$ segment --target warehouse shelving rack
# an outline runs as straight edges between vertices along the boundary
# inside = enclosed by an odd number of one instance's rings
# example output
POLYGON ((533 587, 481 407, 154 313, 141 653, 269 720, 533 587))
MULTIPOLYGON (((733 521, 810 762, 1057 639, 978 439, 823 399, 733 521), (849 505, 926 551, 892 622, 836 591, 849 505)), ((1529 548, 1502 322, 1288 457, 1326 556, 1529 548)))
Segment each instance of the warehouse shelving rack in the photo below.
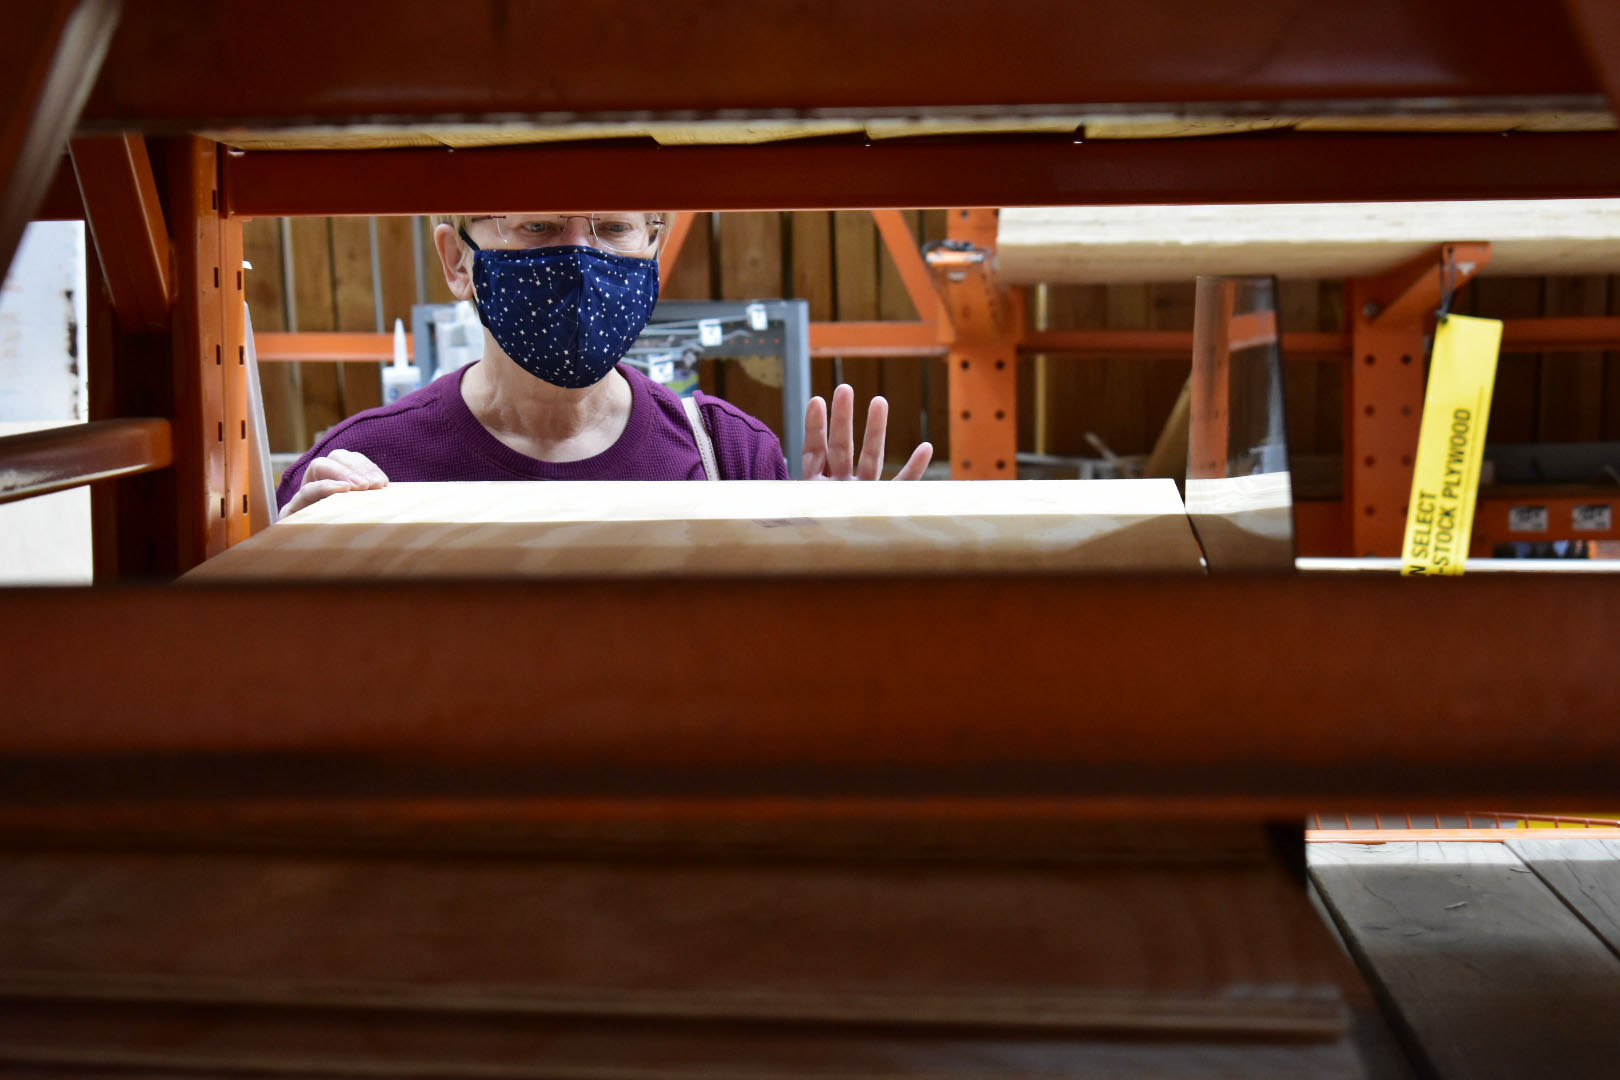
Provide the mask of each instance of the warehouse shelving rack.
MULTIPOLYGON (((471 3, 449 21, 431 4, 125 5, 105 0, 41 0, 6 38, 0 140, 0 254, 8 257, 30 216, 85 216, 107 286, 91 324, 92 423, 77 431, 0 442, 8 499, 94 480, 97 581, 120 589, 9 591, 0 624, 9 682, 0 760, 22 782, 0 816, 22 822, 144 821, 211 791, 222 766, 251 768, 259 796, 238 808, 247 817, 354 815, 381 800, 407 816, 479 790, 479 768, 573 765, 568 790, 512 789, 502 814, 830 814, 864 808, 963 819, 1024 808, 1086 816, 1296 817, 1314 808, 1613 801, 1620 581, 1516 578, 1415 587, 1400 581, 1268 579, 1221 581, 967 579, 484 587, 177 589, 157 585, 247 535, 248 509, 240 222, 259 215, 501 211, 540 200, 557 210, 952 207, 955 236, 985 245, 994 206, 1184 201, 1232 202, 1612 196, 1620 193, 1620 137, 1613 132, 1278 134, 1209 139, 1089 142, 1066 136, 967 134, 886 141, 834 136, 742 145, 573 144, 461 148, 231 150, 197 131, 543 117, 1017 116, 1076 101, 1247 113, 1281 101, 1405 114, 1442 102, 1552 103, 1620 96, 1620 26, 1603 0, 1570 0, 1529 37, 1510 31, 1513 3, 1322 3, 1297 24, 1260 2, 1233 2, 1216 17, 1189 0, 1138 3, 1091 26, 1086 65, 1074 64, 1066 4, 892 6, 837 2, 765 19, 743 4, 704 9, 471 3), (554 724, 527 724, 528 677, 468 685, 460 664, 505 626, 576 625, 546 680, 554 724), (386 668, 401 622, 430 618, 451 644, 398 680, 302 679, 285 646, 337 625, 356 643, 345 664, 386 668), (820 655, 825 626, 856 625, 884 658, 854 684, 830 686, 798 658, 820 655), (536 40, 556 45, 618 20, 658 45, 652 59, 546 47, 546 79, 521 62, 536 40), (341 761, 403 757, 422 763, 422 787, 375 778, 340 796, 322 785, 341 761), (633 628, 675 644, 631 673, 590 645, 633 628), (767 615, 778 632, 771 650, 716 650, 687 627, 755 625, 767 615), (655 707, 679 739, 608 722, 655 707), (892 45, 925 24, 933 47, 913 54, 892 45)), ((834 348, 951 349, 953 400, 975 402, 952 438, 964 476, 1012 459, 1010 382, 1018 348, 1084 347, 1078 336, 1010 337, 1009 300, 979 276, 924 265, 911 243, 885 230, 920 309, 937 293, 953 327, 860 329, 834 348)), ((1413 311, 1427 305, 1434 263, 1400 286, 1413 311)), ((527 673, 526 652, 497 636, 494 661, 527 673)))

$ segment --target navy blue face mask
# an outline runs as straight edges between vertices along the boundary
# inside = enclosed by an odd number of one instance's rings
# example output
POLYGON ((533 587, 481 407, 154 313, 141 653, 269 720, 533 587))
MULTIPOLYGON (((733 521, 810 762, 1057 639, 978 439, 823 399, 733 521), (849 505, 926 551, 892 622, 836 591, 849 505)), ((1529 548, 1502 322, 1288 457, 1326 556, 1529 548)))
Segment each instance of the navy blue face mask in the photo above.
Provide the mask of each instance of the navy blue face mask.
POLYGON ((618 255, 583 246, 555 246, 516 250, 479 248, 462 229, 461 237, 474 251, 473 279, 479 317, 501 349, 520 367, 544 381, 563 388, 587 388, 604 378, 627 352, 648 321, 659 295, 658 265, 655 259, 618 255))

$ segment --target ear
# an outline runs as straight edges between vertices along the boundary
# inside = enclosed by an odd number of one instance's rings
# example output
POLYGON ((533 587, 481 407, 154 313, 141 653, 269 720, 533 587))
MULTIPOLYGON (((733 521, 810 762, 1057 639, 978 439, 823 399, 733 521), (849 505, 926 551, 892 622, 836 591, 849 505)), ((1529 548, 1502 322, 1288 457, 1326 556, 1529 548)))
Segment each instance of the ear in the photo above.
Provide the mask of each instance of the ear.
POLYGON ((450 291, 459 300, 474 300, 474 293, 472 278, 472 252, 464 243, 454 227, 446 223, 441 223, 434 228, 433 238, 450 291))

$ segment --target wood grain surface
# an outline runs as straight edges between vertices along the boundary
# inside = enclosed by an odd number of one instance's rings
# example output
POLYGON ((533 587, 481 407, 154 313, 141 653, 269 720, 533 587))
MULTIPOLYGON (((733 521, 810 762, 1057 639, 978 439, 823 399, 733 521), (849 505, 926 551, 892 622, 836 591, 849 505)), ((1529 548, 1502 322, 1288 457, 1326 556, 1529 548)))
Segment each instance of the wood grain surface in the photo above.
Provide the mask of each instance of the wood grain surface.
POLYGON ((1560 839, 1516 839, 1508 842, 1509 848, 1529 867, 1612 949, 1620 954, 1620 841, 1610 840, 1560 839))
POLYGON ((1393 1021, 1435 1077, 1477 1080, 1609 1075, 1620 1056, 1620 1029, 1612 1021, 1620 1007, 1620 959, 1504 844, 1395 842, 1374 845, 1317 843, 1311 846, 1311 874, 1354 955, 1380 991, 1393 1021))
POLYGON ((1001 1034, 976 1030, 861 1029, 839 1026, 564 1019, 371 1010, 335 1013, 323 1010, 82 1003, 12 1003, 0 1017, 0 1075, 40 1077, 107 1075, 99 1070, 116 1065, 128 1080, 212 1080, 229 1076, 460 1077, 509 1080, 1030 1080, 1076 1077, 1098 1080, 1347 1080, 1363 1076, 1349 1042, 1110 1038, 1100 1039, 1033 1033, 1001 1034))
POLYGON ((1002 274, 1011 282, 1084 283, 1183 282, 1198 274, 1270 274, 1290 278, 1339 278, 1382 273, 1438 244, 1464 239, 1490 241, 1492 249, 1486 275, 1586 274, 1613 271, 1620 259, 1620 199, 1318 205, 1292 204, 1237 206, 1010 208, 1002 210, 997 241, 1002 274))
POLYGON ((356 1008, 520 1015, 938 1025, 1095 1033, 1126 1032, 1335 1041, 1344 1034, 1343 962, 1298 886, 1274 864, 849 864, 794 860, 790 854, 744 861, 343 857, 120 852, 13 852, 0 862, 0 994, 17 1001, 117 1001, 221 1006, 356 1008))
POLYGON ((1172 480, 1135 481, 941 482, 918 484, 808 484, 785 481, 673 484, 653 482, 400 484, 332 497, 273 526, 193 571, 186 580, 218 582, 263 579, 621 575, 1017 571, 1199 571, 1199 553, 1172 480))

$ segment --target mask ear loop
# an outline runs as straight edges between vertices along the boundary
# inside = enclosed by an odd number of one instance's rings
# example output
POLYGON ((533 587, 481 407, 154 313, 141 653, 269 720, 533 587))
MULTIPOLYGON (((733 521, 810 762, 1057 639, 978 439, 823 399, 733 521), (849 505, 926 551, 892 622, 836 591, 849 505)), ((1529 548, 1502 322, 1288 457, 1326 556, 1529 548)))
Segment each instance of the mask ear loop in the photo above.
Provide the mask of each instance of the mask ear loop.
MULTIPOLYGON (((471 239, 464 225, 458 227, 458 232, 461 239, 474 253, 482 251, 478 244, 471 239)), ((474 302, 477 302, 478 295, 476 283, 476 275, 473 275, 470 281, 473 292, 474 302)))

